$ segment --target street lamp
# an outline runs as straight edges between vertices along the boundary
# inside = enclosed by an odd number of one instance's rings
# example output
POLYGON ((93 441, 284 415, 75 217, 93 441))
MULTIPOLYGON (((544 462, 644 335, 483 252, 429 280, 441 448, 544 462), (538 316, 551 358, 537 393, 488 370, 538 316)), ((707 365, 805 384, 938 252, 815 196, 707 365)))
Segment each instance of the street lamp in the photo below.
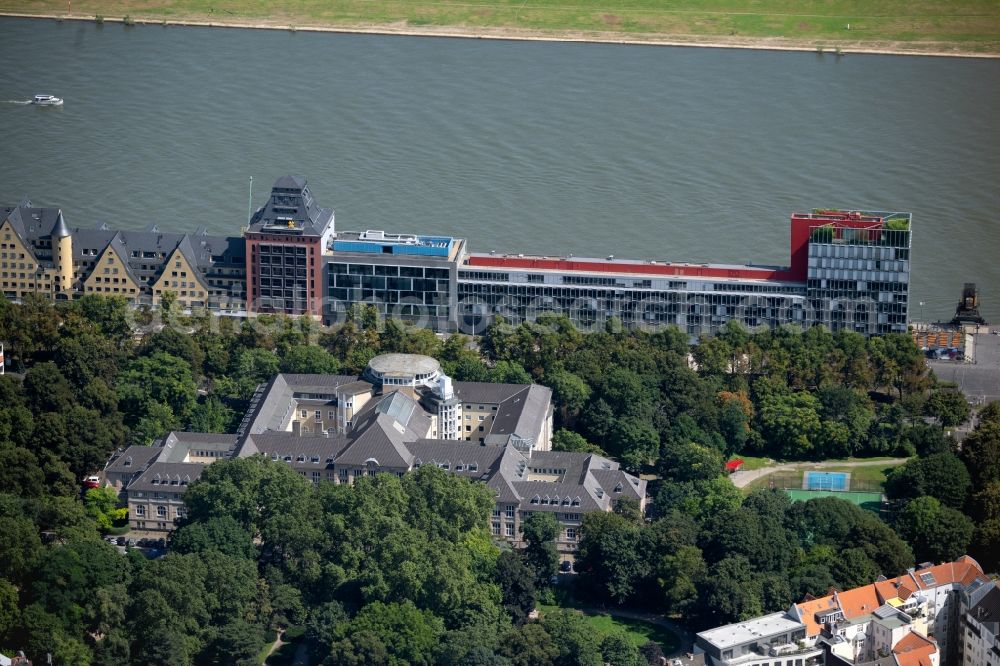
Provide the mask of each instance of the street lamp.
POLYGON ((922 324, 923 322, 923 311, 924 301, 920 301, 919 303, 920 309, 920 318, 922 324))

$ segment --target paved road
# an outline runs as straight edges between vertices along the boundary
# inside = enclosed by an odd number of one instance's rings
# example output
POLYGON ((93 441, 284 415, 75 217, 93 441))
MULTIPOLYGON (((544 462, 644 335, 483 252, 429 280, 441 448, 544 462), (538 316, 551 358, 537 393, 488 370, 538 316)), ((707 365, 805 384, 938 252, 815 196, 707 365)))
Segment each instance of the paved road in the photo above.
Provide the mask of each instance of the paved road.
POLYGON ((928 360, 927 364, 940 380, 954 382, 970 401, 979 404, 1000 399, 1000 335, 984 333, 973 335, 973 353, 974 363, 967 363, 937 360, 928 360))
POLYGON ((754 481, 763 477, 779 471, 811 470, 838 467, 848 468, 884 464, 888 466, 899 465, 907 461, 906 457, 889 459, 847 462, 830 461, 815 463, 790 463, 760 468, 755 470, 735 472, 729 478, 737 488, 742 488, 754 481))

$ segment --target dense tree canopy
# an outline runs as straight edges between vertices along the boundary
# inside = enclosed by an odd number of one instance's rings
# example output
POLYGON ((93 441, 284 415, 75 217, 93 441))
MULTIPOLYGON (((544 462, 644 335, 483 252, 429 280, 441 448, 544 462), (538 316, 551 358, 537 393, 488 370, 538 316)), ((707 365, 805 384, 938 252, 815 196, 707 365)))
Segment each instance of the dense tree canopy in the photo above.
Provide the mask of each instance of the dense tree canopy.
POLYGON ((89 296, 55 306, 30 297, 19 306, 0 299, 0 336, 22 377, 0 377, 0 535, 0 618, 0 648, 24 649, 37 660, 50 651, 58 664, 254 664, 275 629, 304 630, 316 663, 549 665, 642 663, 640 653, 619 634, 599 635, 575 612, 547 612, 537 622, 527 618, 539 599, 553 603, 558 559, 551 540, 562 528, 550 513, 534 512, 521 524, 527 548, 513 551, 491 538, 488 528, 494 498, 489 489, 427 465, 403 478, 381 475, 348 486, 309 483, 284 464, 254 457, 212 464, 185 495, 189 518, 172 534, 169 554, 149 562, 134 551, 125 556, 98 538, 120 520, 121 507, 108 495, 80 493, 80 478, 100 469, 111 452, 127 443, 149 444, 172 428, 231 433, 253 392, 276 373, 358 373, 377 352, 433 354, 456 380, 546 384, 553 391, 556 449, 612 456, 630 471, 653 474, 648 514, 621 500, 613 513, 585 515, 575 567, 578 592, 587 603, 637 606, 676 615, 695 629, 786 607, 791 601, 897 574, 919 561, 948 559, 969 551, 988 568, 1000 566, 1000 408, 988 405, 959 451, 942 429, 965 419, 967 406, 956 391, 932 383, 919 351, 906 335, 866 339, 854 333, 783 329, 751 333, 734 323, 691 347, 682 331, 629 332, 611 324, 598 333, 580 334, 565 317, 547 315, 515 328, 497 319, 477 342, 458 334, 445 339, 398 322, 382 322, 371 307, 353 309, 344 325, 320 332, 314 322, 267 315, 244 322, 174 310, 136 342, 133 323, 150 319, 121 300, 89 296), (798 460, 853 455, 917 455, 892 473, 886 487, 894 510, 883 518, 834 497, 793 503, 781 492, 762 490, 745 495, 721 474, 723 461, 735 454, 798 460))

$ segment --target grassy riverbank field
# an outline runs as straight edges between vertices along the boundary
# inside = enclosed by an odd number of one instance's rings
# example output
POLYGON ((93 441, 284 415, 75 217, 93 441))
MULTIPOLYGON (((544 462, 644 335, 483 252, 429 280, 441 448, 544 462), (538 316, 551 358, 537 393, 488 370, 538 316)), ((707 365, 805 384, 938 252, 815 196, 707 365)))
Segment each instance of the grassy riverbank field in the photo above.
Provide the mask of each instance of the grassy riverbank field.
POLYGON ((671 0, 379 0, 275 0, 140 0, 123 2, 115 0, 0 0, 0 11, 29 14, 125 17, 140 21, 194 21, 221 24, 258 25, 264 27, 331 28, 497 37, 588 39, 598 41, 637 41, 790 48, 830 51, 870 50, 954 54, 1000 54, 1000 3, 995 0, 671 0))

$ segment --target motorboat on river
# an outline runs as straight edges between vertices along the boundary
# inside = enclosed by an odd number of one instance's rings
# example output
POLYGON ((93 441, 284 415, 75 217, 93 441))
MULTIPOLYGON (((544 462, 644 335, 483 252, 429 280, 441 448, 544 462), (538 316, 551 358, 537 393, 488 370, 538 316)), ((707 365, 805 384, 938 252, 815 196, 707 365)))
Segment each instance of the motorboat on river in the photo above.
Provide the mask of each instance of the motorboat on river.
POLYGON ((38 94, 33 97, 31 104, 42 106, 59 106, 63 104, 64 100, 55 96, 46 94, 38 94))

